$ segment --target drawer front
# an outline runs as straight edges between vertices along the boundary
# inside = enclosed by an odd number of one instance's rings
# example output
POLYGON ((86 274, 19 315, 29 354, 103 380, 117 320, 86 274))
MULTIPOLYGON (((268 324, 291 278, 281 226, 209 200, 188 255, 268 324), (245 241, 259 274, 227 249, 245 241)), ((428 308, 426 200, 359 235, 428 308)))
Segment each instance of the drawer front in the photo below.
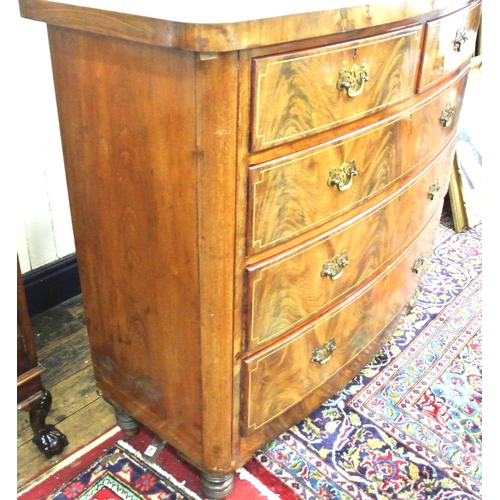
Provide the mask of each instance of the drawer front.
POLYGON ((376 195, 413 169, 424 167, 428 158, 433 157, 449 139, 456 127, 462 103, 465 77, 431 100, 411 110, 401 118, 375 127, 348 140, 334 142, 325 147, 317 148, 306 153, 251 167, 249 173, 249 220, 247 244, 247 254, 251 255, 284 242, 306 231, 322 224, 376 195), (441 116, 446 109, 452 110, 451 121, 445 120, 441 123, 441 116))
POLYGON ((414 92, 418 67, 421 27, 417 26, 383 35, 325 47, 254 59, 251 129, 251 149, 255 152, 319 132, 356 119, 382 109, 409 96, 414 92))
POLYGON ((419 91, 423 91, 446 77, 471 58, 474 54, 477 34, 481 13, 481 3, 472 6, 442 18, 429 22, 426 29, 426 34, 421 75, 419 83, 419 91))
POLYGON ((257 348, 265 342, 284 334, 320 313, 372 275, 397 254, 421 229, 428 221, 436 206, 447 191, 449 173, 454 153, 454 140, 424 173, 408 187, 400 191, 386 203, 360 215, 355 221, 285 254, 248 268, 249 299, 248 340, 248 350, 257 348), (432 186, 439 187, 432 199, 428 194, 432 186))
MULTIPOLYGON (((354 299, 346 301, 285 341, 243 361, 245 392, 245 406, 242 430, 247 435, 263 426, 296 404, 327 380, 335 377, 339 387, 345 386, 356 373, 349 367, 350 363, 362 366, 368 362, 383 342, 379 335, 410 299, 421 278, 422 271, 411 270, 422 255, 427 259, 432 251, 435 228, 439 220, 442 204, 440 203, 429 225, 401 259, 384 274, 371 283, 354 299)), ((425 261, 422 270, 426 267, 425 261)))

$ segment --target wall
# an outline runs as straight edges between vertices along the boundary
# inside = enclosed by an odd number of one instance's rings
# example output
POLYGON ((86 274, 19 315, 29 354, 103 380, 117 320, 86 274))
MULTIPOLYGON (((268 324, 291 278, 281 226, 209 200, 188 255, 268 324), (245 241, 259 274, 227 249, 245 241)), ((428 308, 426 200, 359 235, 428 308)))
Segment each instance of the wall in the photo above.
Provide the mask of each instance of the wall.
POLYGON ((9 173, 8 192, 12 200, 8 208, 8 216, 13 226, 14 239, 23 273, 52 262, 75 251, 65 179, 46 29, 45 24, 21 18, 16 0, 9 0, 0 4, 0 13, 3 23, 2 34, 3 68, 7 70, 3 73, 2 92, 3 151, 6 162, 3 168, 9 173))

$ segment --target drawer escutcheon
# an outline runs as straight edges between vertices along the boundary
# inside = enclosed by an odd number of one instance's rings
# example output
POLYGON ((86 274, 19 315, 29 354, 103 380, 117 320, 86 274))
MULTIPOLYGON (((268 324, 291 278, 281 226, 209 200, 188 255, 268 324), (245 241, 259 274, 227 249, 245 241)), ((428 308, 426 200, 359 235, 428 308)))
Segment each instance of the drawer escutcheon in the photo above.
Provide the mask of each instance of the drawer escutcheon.
POLYGON ((343 68, 340 72, 337 84, 337 89, 341 91, 345 89, 349 97, 354 97, 361 94, 364 88, 365 82, 369 80, 368 73, 368 67, 366 63, 363 63, 360 68, 356 63, 349 69, 343 68))
POLYGON ((328 277, 333 280, 339 279, 341 276, 345 267, 348 265, 348 253, 345 249, 341 254, 337 254, 333 257, 325 262, 322 269, 321 276, 328 277))
POLYGON ((319 347, 314 349, 310 361, 312 363, 316 362, 320 364, 324 364, 331 359, 333 352, 336 349, 335 340, 332 336, 332 338, 323 344, 319 347))
POLYGON ((333 187, 335 186, 341 191, 347 190, 352 184, 353 177, 357 175, 356 161, 353 159, 350 163, 344 162, 338 167, 333 167, 330 172, 327 183, 329 187, 333 187))

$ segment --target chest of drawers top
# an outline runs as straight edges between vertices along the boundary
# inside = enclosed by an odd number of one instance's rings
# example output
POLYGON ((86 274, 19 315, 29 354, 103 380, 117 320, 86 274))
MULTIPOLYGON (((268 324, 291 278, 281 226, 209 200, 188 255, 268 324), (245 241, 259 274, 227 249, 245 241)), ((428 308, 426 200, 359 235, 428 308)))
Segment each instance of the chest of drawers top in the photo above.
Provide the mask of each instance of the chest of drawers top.
POLYGON ((202 52, 220 52, 265 46, 347 32, 394 23, 398 23, 414 18, 455 11, 467 5, 468 0, 422 0, 418 2, 411 0, 384 1, 376 0, 340 0, 333 3, 325 0, 315 0, 306 3, 286 2, 273 3, 261 1, 250 3, 246 6, 239 4, 232 5, 222 1, 212 2, 181 3, 156 1, 82 0, 55 1, 51 0, 19 0, 22 16, 57 26, 72 28, 160 46, 202 52))

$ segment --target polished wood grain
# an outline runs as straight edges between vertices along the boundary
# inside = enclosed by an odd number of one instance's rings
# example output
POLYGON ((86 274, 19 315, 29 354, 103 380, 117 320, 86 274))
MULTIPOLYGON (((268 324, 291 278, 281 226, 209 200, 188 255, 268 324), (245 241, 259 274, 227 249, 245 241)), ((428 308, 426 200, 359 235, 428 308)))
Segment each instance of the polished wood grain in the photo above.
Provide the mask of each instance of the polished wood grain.
POLYGON ((419 89, 424 90, 447 76, 465 62, 470 61, 475 51, 477 33, 481 16, 481 3, 477 2, 467 8, 442 18, 428 22, 426 33, 422 71, 419 83, 419 89), (461 39, 459 34, 463 31, 464 43, 455 44, 456 38, 461 39))
POLYGON ((466 76, 463 76, 459 81, 427 101, 411 108, 401 117, 397 116, 391 121, 378 124, 346 139, 341 137, 324 146, 308 150, 306 154, 302 153, 251 167, 250 171, 248 253, 250 255, 288 240, 314 227, 328 222, 338 215, 357 206, 391 187, 396 188, 395 182, 414 168, 417 174, 449 139, 451 134, 456 130, 466 76), (356 162, 357 175, 352 179, 352 186, 342 191, 328 185, 327 181, 330 170, 352 160, 356 162), (443 128, 438 118, 448 104, 456 111, 451 125, 443 128))
POLYGON ((236 53, 220 54, 218 59, 198 62, 196 78, 197 88, 197 179, 198 183, 197 202, 200 278, 200 314, 199 319, 200 337, 203 410, 203 458, 202 467, 217 477, 220 469, 224 470, 223 476, 231 469, 231 455, 228 446, 232 438, 233 417, 228 403, 233 398, 233 357, 234 269, 236 182, 236 129, 238 93, 237 58, 236 53), (216 87, 219 91, 214 93, 216 87))
POLYGON ((393 2, 388 6, 376 0, 367 0, 364 5, 347 6, 341 9, 335 8, 330 10, 300 14, 293 14, 286 16, 257 19, 249 19, 231 23, 203 23, 181 22, 78 6, 44 0, 19 0, 21 16, 41 21, 53 26, 58 26, 106 35, 143 43, 200 52, 222 52, 283 43, 328 35, 334 32, 343 33, 347 31, 373 28, 386 23, 400 23, 409 18, 417 18, 438 13, 452 12, 468 3, 468 0, 422 0, 418 2, 411 0, 400 0, 393 2))
POLYGON ((87 312, 89 336, 98 388, 110 398, 160 434, 167 434, 170 441, 182 450, 188 449, 201 462, 201 357, 198 319, 200 298, 197 235, 196 181, 195 115, 196 107, 194 80, 195 62, 192 54, 49 26, 49 35, 62 135, 66 171, 83 295, 87 312), (168 371, 156 369, 164 364, 170 367, 168 371), (182 332, 182 342, 178 341, 178 332, 182 332))
POLYGON ((230 467, 230 456, 219 451, 232 435, 232 418, 223 405, 232 397, 232 344, 216 333, 223 329, 231 333, 234 231, 228 217, 234 202, 235 176, 218 167, 235 153, 235 115, 228 113, 231 93, 236 114, 237 79, 226 74, 236 69, 234 53, 219 57, 216 61, 201 61, 190 54, 93 36, 83 38, 79 33, 55 28, 50 34, 55 76, 62 116, 69 191, 72 209, 81 215, 74 218, 80 266, 85 270, 81 281, 89 318, 100 318, 88 324, 98 388, 114 402, 174 444, 202 469, 213 469, 212 461, 227 457, 226 467, 230 467), (213 86, 220 83, 223 74, 228 85, 217 95, 223 103, 214 108, 213 86), (71 97, 84 86, 85 98, 78 101, 71 97), (97 186, 92 178, 95 173, 101 180, 97 186), (85 129, 84 140, 75 131, 85 129), (92 276, 101 276, 98 288, 92 276), (127 345, 127 349, 118 351, 115 345, 127 345), (228 214, 222 225, 219 213, 228 214), (169 370, 156 369, 163 363, 169 370), (194 116, 201 120, 195 127, 194 116), (181 86, 177 75, 186 82, 181 86))
POLYGON ((421 25, 411 28, 341 44, 257 59, 254 63, 254 86, 252 121, 252 149, 256 151, 319 132, 349 121, 353 121, 409 97, 415 88, 418 66, 421 35, 421 25), (359 67, 367 65, 368 80, 360 94, 350 98, 345 90, 337 88, 341 70, 349 70, 355 65, 359 67))
POLYGON ((437 159, 419 176, 412 179, 408 185, 402 185, 398 191, 383 204, 360 214, 348 225, 337 227, 320 238, 292 251, 248 268, 249 290, 248 350, 252 350, 284 334, 320 312, 370 277, 396 255, 430 218, 439 202, 447 191, 449 172, 454 153, 453 141, 437 159), (349 262, 338 279, 333 280, 322 274, 323 263, 344 251, 348 252, 349 262), (430 186, 437 181, 441 188, 432 201, 428 195, 430 186))
POLYGON ((389 267, 389 272, 385 273, 325 315, 291 336, 287 340, 244 360, 245 386, 248 393, 245 417, 245 429, 250 432, 261 427, 299 402, 327 380, 333 377, 338 378, 337 383, 342 386, 349 382, 354 373, 347 368, 357 357, 363 358, 366 364, 370 359, 374 341, 381 347, 377 341, 379 334, 397 314, 403 302, 409 299, 420 278, 418 274, 412 272, 412 266, 421 253, 429 258, 435 231, 435 223, 440 214, 441 202, 425 230, 397 261, 389 267), (333 338, 336 346, 331 358, 323 364, 311 361, 313 351, 333 338), (385 304, 382 309, 378 304, 385 304), (260 403, 266 401, 265 406, 260 403))

